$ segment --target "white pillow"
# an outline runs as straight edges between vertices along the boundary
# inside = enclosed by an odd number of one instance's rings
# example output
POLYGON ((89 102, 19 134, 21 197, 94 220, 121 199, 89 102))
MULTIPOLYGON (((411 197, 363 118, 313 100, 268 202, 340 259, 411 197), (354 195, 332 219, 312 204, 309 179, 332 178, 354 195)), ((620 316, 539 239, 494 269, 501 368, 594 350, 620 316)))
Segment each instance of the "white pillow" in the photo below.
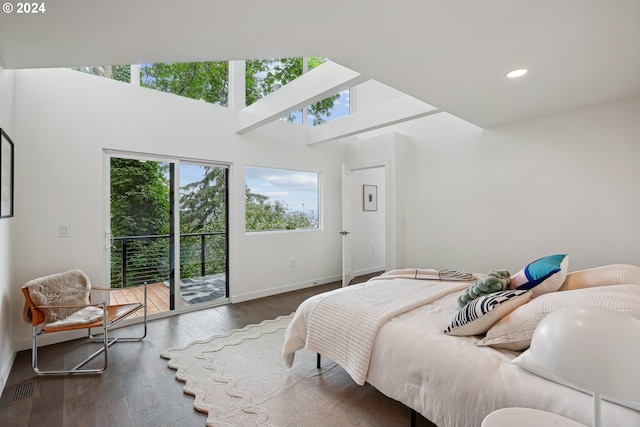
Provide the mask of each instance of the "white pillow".
POLYGON ((448 335, 459 336, 467 336, 484 334, 494 323, 518 307, 528 302, 531 297, 531 291, 525 290, 509 290, 505 291, 501 291, 481 296, 467 303, 458 313, 450 325, 445 329, 444 333, 448 335))
MULTIPOLYGON (((591 395, 591 392, 566 381, 557 376, 538 365, 531 354, 530 350, 527 350, 512 360, 512 363, 534 374, 559 384, 591 395)), ((603 400, 609 401, 635 410, 640 412, 640 403, 621 400, 604 396, 601 396, 603 400)))
POLYGON ((604 307, 624 312, 635 318, 640 320, 640 285, 630 284, 624 284, 572 290, 563 292, 555 292, 544 294, 532 300, 528 303, 516 309, 498 321, 487 331, 486 336, 476 344, 480 346, 489 346, 512 350, 524 350, 528 348, 535 329, 542 318, 552 311, 562 307, 583 305, 604 307))
POLYGON ((640 267, 628 264, 612 264, 573 272, 569 273, 559 290, 561 291, 568 290, 579 289, 597 286, 604 286, 622 284, 640 284, 640 267))

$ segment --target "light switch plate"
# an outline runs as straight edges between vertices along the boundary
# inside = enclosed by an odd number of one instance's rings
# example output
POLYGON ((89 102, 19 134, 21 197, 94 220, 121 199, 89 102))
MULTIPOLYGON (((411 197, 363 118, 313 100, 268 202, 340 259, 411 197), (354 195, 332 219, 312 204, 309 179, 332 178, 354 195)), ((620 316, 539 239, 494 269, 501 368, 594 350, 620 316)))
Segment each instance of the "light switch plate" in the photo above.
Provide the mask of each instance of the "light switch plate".
POLYGON ((59 237, 69 237, 70 235, 69 227, 66 225, 59 225, 59 237))

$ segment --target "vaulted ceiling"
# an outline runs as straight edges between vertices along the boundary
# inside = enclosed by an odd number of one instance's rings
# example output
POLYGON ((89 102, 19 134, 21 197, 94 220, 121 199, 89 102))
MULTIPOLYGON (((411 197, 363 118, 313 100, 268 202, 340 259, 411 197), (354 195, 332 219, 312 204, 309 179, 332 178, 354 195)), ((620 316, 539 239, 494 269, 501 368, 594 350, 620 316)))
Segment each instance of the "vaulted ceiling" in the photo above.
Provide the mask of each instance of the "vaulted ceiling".
POLYGON ((640 95, 640 1, 636 0, 450 0, 399 0, 392 2, 373 2, 369 0, 324 0, 315 2, 286 0, 108 0, 45 0, 45 13, 32 14, 0 13, 0 62, 5 69, 264 58, 303 56, 320 56, 401 91, 412 97, 480 126, 486 127, 640 95), (528 67, 529 73, 521 79, 509 80, 503 74, 517 67, 528 67))

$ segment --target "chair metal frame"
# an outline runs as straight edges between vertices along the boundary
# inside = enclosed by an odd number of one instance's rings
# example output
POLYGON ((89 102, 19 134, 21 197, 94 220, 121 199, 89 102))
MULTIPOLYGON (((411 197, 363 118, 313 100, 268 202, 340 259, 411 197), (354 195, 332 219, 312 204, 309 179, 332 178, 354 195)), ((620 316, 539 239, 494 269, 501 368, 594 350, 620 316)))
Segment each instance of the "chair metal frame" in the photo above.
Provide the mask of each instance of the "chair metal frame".
MULTIPOLYGON (((108 349, 117 342, 139 342, 147 336, 147 286, 146 282, 142 285, 144 290, 144 302, 114 305, 107 305, 105 300, 100 304, 95 304, 72 306, 36 306, 31 297, 27 286, 21 287, 27 306, 31 313, 32 333, 32 367, 38 375, 96 374, 104 372, 108 366, 108 349), (87 329, 87 338, 89 343, 102 343, 101 347, 74 367, 70 369, 46 370, 38 368, 38 337, 45 334, 76 330, 87 329), (90 306, 102 308, 103 315, 101 320, 93 323, 55 327, 39 326, 45 323, 46 317, 43 310, 63 308, 81 308, 90 306), (115 337, 109 338, 109 332, 112 328, 131 315, 143 309, 143 332, 142 336, 124 337, 115 337), (80 369, 85 365, 102 353, 104 354, 104 363, 100 368, 90 369, 80 369), (92 335, 92 329, 101 329, 98 333, 92 335)), ((92 287, 91 290, 102 291, 114 291, 110 288, 92 287)))

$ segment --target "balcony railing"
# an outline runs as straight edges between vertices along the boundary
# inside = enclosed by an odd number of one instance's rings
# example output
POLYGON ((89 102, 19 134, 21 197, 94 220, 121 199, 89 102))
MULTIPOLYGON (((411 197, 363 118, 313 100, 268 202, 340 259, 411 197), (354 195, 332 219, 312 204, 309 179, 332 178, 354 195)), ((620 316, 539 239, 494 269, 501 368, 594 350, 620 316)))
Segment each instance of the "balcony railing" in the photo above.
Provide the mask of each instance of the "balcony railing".
MULTIPOLYGON (((111 288, 124 288, 141 284, 145 282, 152 283, 164 282, 169 280, 171 267, 170 235, 158 235, 114 237, 111 250, 111 288)), ((204 232, 202 233, 186 233, 180 235, 180 264, 181 278, 200 277, 213 274, 225 272, 227 268, 227 245, 225 232, 204 232)))

